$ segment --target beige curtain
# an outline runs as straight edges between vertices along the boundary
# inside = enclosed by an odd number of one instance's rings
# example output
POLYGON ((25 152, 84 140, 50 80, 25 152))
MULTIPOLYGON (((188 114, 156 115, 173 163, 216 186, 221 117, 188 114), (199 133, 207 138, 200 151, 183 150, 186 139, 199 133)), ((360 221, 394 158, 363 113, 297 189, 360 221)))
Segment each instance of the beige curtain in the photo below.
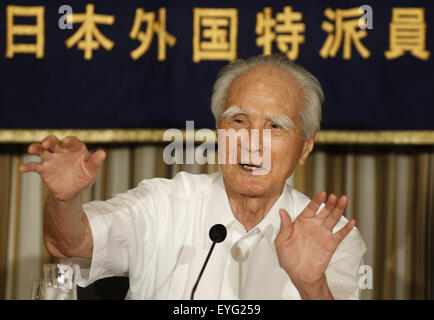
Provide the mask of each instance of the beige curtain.
MULTIPOLYGON (((433 267, 433 240, 432 236, 434 199, 434 148, 427 146, 357 146, 320 144, 316 146, 306 165, 297 167, 290 181, 297 189, 310 197, 322 190, 339 195, 344 194, 349 196, 350 202, 345 214, 349 219, 354 217, 368 248, 364 263, 373 267, 373 289, 363 290, 363 299, 416 299, 433 298, 432 273, 433 267)), ((40 278, 42 265, 53 260, 44 249, 42 238, 42 207, 47 192, 37 174, 20 174, 17 169, 21 163, 38 159, 25 153, 27 145, 2 144, 0 151, 0 299, 29 299, 33 279, 40 278)), ((83 196, 85 202, 95 199, 107 199, 116 193, 123 192, 135 186, 143 179, 155 177, 171 178, 181 170, 197 173, 209 173, 218 170, 217 165, 166 165, 163 160, 163 144, 118 144, 114 145, 90 145, 91 151, 101 147, 108 152, 100 178, 83 196)))

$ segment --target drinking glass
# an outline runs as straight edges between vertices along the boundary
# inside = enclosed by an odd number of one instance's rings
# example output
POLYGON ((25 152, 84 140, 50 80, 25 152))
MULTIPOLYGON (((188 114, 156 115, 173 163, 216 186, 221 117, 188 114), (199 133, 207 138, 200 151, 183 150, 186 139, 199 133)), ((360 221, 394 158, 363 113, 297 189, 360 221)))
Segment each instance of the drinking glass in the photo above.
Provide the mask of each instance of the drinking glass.
POLYGON ((79 270, 79 266, 59 263, 60 264, 44 264, 43 269, 44 278, 43 281, 42 296, 42 300, 77 300, 77 281, 79 270))

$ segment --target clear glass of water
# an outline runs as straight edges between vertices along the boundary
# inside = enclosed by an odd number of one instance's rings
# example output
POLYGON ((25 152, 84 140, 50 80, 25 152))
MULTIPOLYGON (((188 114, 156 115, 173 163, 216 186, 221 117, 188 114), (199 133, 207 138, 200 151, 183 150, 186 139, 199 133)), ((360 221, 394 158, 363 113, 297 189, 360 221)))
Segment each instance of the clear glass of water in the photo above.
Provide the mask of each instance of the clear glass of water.
POLYGON ((63 264, 59 263, 60 264, 45 264, 43 267, 44 280, 43 278, 42 300, 77 300, 77 279, 79 267, 76 265, 63 264))

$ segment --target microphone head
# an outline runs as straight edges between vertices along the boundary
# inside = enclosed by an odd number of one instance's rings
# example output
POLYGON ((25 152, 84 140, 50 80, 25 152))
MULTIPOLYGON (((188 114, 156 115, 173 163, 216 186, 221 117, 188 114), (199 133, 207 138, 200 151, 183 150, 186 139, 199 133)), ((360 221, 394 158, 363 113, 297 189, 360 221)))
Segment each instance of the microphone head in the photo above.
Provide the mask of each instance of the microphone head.
POLYGON ((225 240, 227 234, 227 230, 225 226, 221 224, 214 224, 216 225, 212 226, 209 232, 209 236, 212 241, 218 243, 219 243, 225 240))

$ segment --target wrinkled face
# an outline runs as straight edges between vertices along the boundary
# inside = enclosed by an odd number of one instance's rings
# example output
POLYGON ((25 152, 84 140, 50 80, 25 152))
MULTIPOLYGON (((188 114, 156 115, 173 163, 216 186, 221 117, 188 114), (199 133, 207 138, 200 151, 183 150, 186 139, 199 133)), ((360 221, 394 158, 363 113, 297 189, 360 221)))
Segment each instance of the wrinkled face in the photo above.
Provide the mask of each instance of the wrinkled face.
POLYGON ((238 77, 233 81, 229 89, 227 102, 217 129, 232 129, 233 134, 243 131, 249 133, 248 138, 250 143, 243 142, 239 134, 236 139, 237 157, 235 164, 229 163, 229 147, 231 134, 219 137, 219 151, 226 154, 226 164, 220 164, 226 188, 231 192, 244 196, 259 197, 272 195, 281 193, 287 178, 291 175, 297 164, 304 164, 313 146, 314 136, 303 142, 301 121, 297 113, 301 100, 301 89, 298 83, 286 71, 271 65, 263 65, 249 70, 238 77), (259 143, 252 142, 254 131, 259 132, 259 143), (241 157, 242 151, 246 152, 246 144, 249 157, 247 161, 241 157), (269 152, 270 163, 266 164, 263 160, 267 157, 263 152, 269 152), (222 148, 222 139, 226 140, 226 148, 222 148), (269 132, 270 144, 265 138, 269 132))

